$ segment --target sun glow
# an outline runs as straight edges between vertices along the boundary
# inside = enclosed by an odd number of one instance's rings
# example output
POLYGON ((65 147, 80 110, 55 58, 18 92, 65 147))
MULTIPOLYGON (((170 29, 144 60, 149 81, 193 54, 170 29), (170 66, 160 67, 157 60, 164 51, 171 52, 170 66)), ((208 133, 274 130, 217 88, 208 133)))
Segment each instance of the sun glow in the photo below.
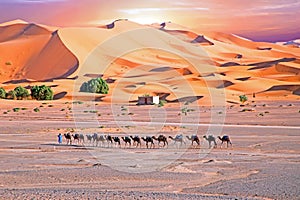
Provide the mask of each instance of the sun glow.
POLYGON ((160 23, 164 21, 164 20, 157 17, 149 16, 141 16, 132 18, 128 19, 130 20, 137 23, 141 24, 145 24, 160 23))

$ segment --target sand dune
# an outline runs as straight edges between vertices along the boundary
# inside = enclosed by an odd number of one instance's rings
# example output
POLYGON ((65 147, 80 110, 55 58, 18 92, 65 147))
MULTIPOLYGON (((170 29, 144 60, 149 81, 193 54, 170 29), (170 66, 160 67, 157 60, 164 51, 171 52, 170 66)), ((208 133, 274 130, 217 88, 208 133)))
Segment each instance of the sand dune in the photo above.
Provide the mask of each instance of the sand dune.
POLYGON ((56 32, 54 32, 50 39, 40 52, 35 59, 27 63, 23 69, 24 73, 24 77, 36 80, 44 80, 62 78, 67 78, 73 74, 77 70, 78 66, 78 61, 76 57, 67 49, 61 41, 56 32), (47 62, 44 61, 47 60, 47 62))
POLYGON ((78 61, 64 45, 59 38, 56 32, 51 33, 50 31, 40 26, 33 24, 19 23, 0 27, 0 41, 1 57, 5 63, 1 63, 1 75, 0 80, 4 82, 12 80, 28 79, 35 80, 46 80, 60 78, 66 78, 74 72, 74 68, 78 67, 78 61))
POLYGON ((238 94, 244 94, 259 93, 260 99, 270 95, 270 91, 284 91, 282 95, 290 94, 291 98, 297 99, 299 95, 300 48, 291 48, 285 45, 262 42, 254 42, 236 35, 217 32, 207 32, 200 30, 191 30, 183 26, 169 22, 161 24, 142 25, 123 19, 125 20, 116 20, 110 24, 96 27, 85 27, 59 28, 55 30, 51 27, 27 23, 19 20, 0 24, 0 80, 5 89, 24 82, 53 80, 57 86, 54 91, 69 93, 63 98, 69 98, 73 95, 83 96, 86 94, 73 93, 74 85, 100 75, 106 79, 115 80, 110 83, 111 91, 103 100, 110 101, 114 98, 122 102, 122 97, 131 95, 130 99, 123 99, 124 102, 133 101, 138 96, 146 93, 155 94, 171 94, 166 97, 169 102, 191 96, 204 96, 199 101, 210 101, 210 90, 218 91, 225 90, 228 101, 238 101, 238 94), (123 55, 117 55, 121 48, 136 49, 123 55), (199 70, 194 67, 190 60, 199 64, 199 70), (89 62, 94 64, 86 69, 87 57, 89 62), (108 66, 103 66, 108 59, 112 61, 108 66), (96 48, 109 42, 110 46, 96 48), (139 30, 139 35, 134 35, 134 30, 139 30), (117 92, 121 94, 113 96, 117 92), (190 91, 185 90, 188 86, 190 91))

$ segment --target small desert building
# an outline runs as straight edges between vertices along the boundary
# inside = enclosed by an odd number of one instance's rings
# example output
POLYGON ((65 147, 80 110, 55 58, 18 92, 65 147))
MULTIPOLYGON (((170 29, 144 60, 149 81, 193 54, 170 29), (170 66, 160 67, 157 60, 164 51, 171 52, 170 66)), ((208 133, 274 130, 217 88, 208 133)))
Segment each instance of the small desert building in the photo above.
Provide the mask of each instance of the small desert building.
POLYGON ((146 105, 159 104, 159 96, 142 96, 138 97, 138 105, 146 105))

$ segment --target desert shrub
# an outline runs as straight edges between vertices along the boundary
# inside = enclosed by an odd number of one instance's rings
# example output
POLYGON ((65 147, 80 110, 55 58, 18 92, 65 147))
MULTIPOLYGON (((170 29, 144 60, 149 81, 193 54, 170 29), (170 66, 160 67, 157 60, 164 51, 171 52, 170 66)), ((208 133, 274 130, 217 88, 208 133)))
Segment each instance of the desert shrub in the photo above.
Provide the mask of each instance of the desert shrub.
POLYGON ((17 112, 21 109, 19 108, 13 108, 14 113, 15 112, 17 112))
POLYGON ((255 110, 248 108, 245 108, 239 112, 251 112, 255 110))
POLYGON ((0 98, 5 99, 6 97, 6 93, 5 89, 1 87, 0 90, 0 98))
POLYGON ((83 83, 80 88, 80 92, 98 93, 103 94, 107 94, 109 90, 109 88, 106 82, 106 81, 101 78, 96 78, 83 83))
POLYGON ((196 111, 194 109, 190 109, 186 107, 181 109, 181 113, 185 114, 186 116, 189 112, 196 111))
POLYGON ((14 90, 10 90, 6 95, 6 98, 9 99, 15 99, 13 100, 17 99, 16 92, 14 90))
POLYGON ((30 96, 28 90, 25 88, 21 86, 19 86, 14 89, 16 96, 17 99, 26 99, 30 96))
POLYGON ((163 100, 159 100, 159 101, 158 107, 162 107, 168 102, 164 100, 163 100))
POLYGON ((81 101, 74 101, 73 104, 83 104, 83 102, 81 101))
POLYGON ((39 112, 40 111, 39 108, 34 108, 33 111, 35 112, 39 112))
POLYGON ((41 86, 33 86, 31 89, 31 95, 33 99, 42 100, 53 100, 53 93, 52 89, 48 86, 43 85, 41 86))
POLYGON ((242 104, 246 102, 248 99, 246 95, 240 95, 239 97, 240 101, 242 104))

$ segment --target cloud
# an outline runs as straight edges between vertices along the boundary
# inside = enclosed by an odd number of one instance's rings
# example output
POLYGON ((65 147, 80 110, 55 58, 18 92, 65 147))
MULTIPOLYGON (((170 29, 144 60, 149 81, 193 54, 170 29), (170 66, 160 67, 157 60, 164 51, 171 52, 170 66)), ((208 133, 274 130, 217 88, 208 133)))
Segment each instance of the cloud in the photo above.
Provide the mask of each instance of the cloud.
POLYGON ((117 11, 122 12, 128 14, 142 14, 146 12, 153 12, 170 11, 183 11, 200 10, 205 11, 209 10, 209 8, 201 7, 196 7, 192 8, 188 7, 184 8, 184 7, 175 7, 171 8, 143 8, 125 9, 121 9, 117 11))
POLYGON ((286 3, 274 5, 270 5, 262 6, 258 8, 255 9, 259 10, 257 9, 264 10, 273 10, 280 9, 293 8, 298 6, 299 8, 300 4, 300 0, 299 2, 290 3, 286 3))

